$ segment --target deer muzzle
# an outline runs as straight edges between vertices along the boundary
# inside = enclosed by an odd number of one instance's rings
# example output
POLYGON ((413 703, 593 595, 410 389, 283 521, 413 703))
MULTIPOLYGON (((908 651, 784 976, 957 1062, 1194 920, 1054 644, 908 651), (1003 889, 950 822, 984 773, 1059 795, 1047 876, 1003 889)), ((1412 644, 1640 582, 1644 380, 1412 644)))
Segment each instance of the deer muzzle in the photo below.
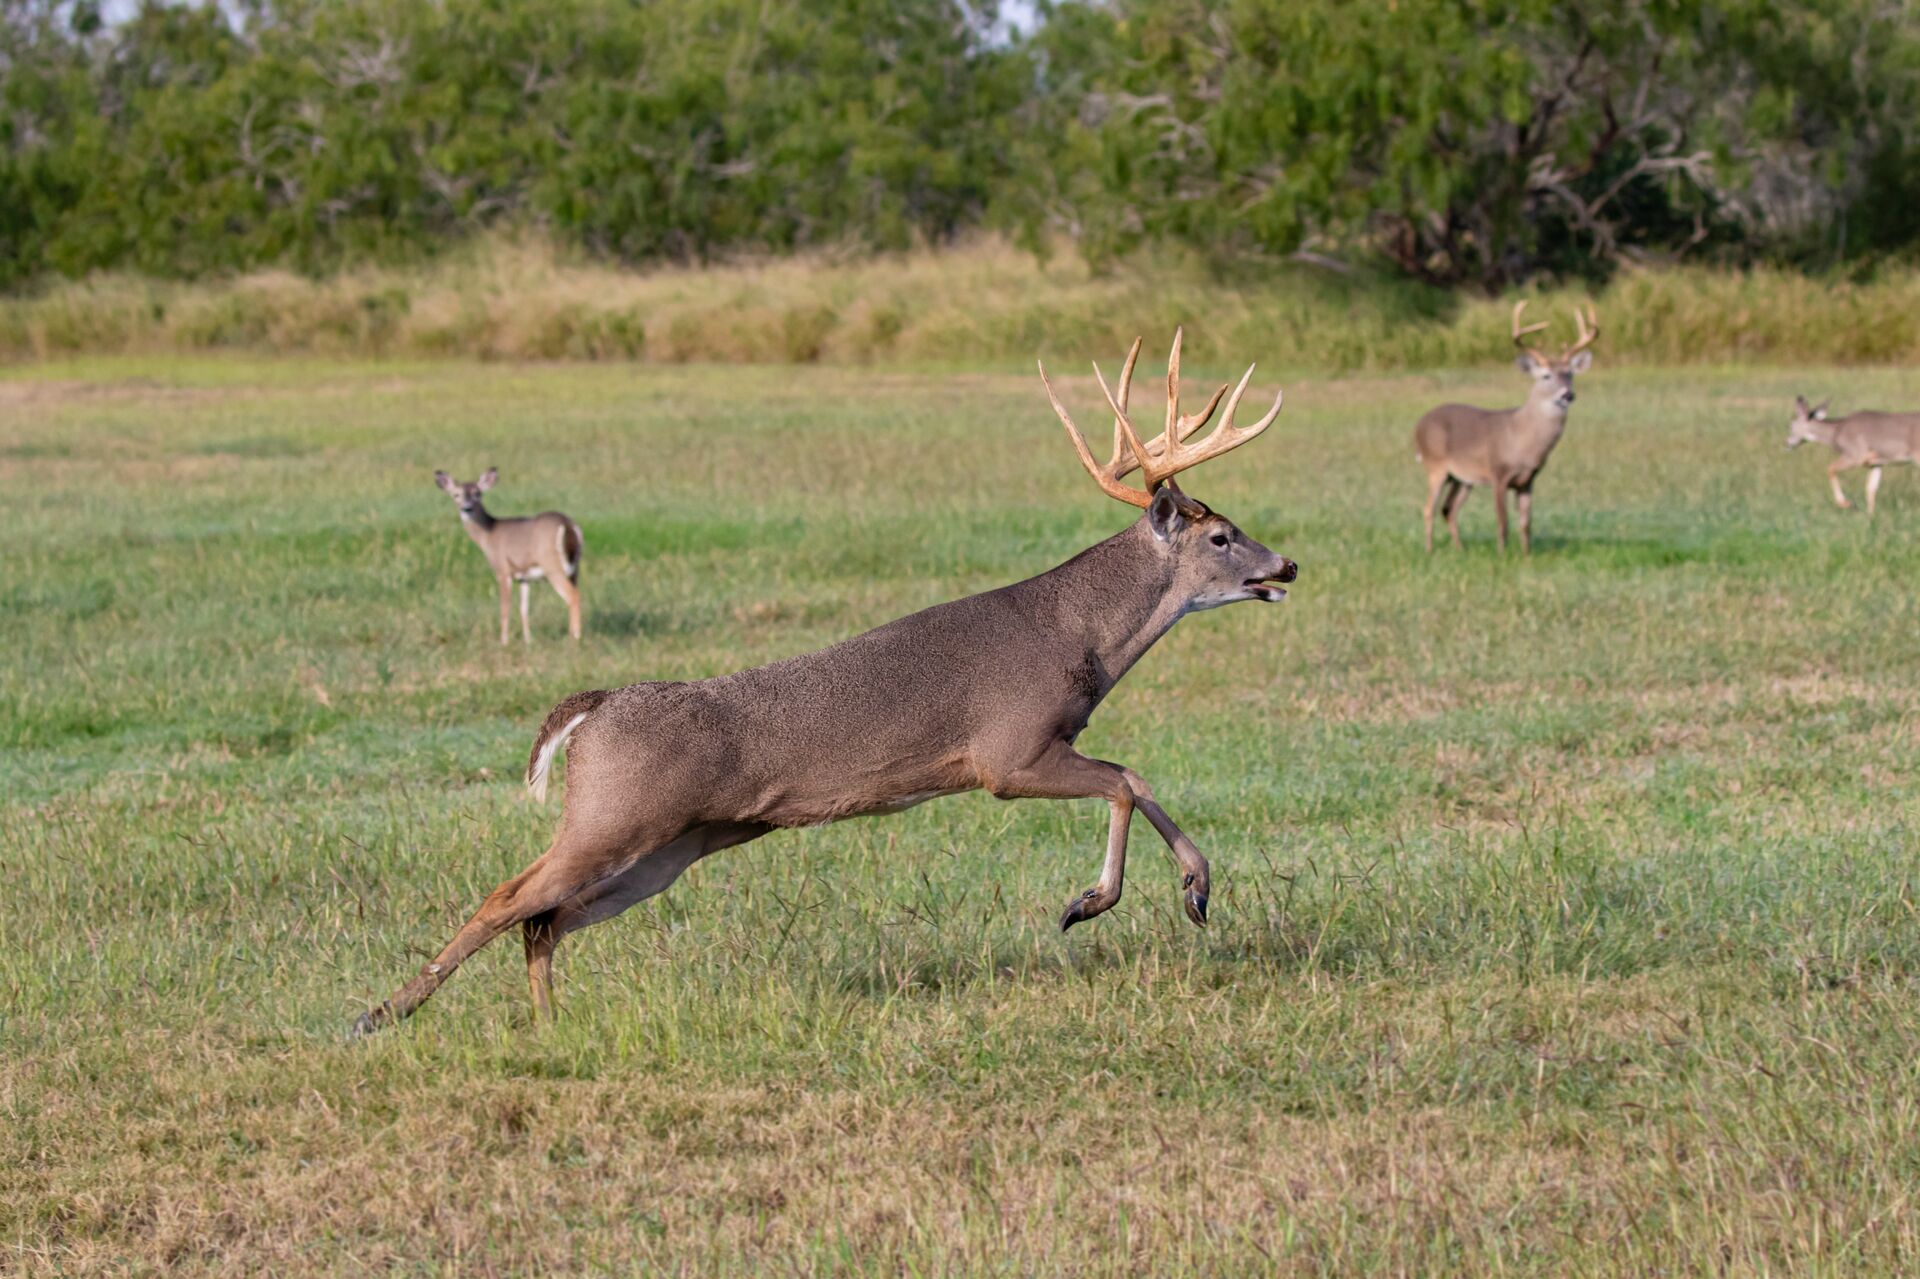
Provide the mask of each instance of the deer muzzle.
POLYGON ((1289 558, 1279 557, 1279 568, 1266 577, 1247 579, 1246 588, 1254 597, 1267 602, 1278 603, 1286 598, 1287 593, 1278 583, 1291 583, 1296 579, 1298 571, 1297 564, 1289 558))

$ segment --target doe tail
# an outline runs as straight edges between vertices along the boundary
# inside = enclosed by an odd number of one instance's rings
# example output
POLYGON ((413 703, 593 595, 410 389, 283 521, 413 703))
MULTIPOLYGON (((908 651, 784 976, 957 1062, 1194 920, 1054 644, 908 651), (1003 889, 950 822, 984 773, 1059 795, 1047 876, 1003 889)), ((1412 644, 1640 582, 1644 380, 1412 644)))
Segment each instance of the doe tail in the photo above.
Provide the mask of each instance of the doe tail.
POLYGON ((553 760, 570 736, 611 693, 607 690, 590 690, 574 694, 562 700, 548 714, 533 742, 524 779, 531 799, 535 802, 545 802, 553 760))

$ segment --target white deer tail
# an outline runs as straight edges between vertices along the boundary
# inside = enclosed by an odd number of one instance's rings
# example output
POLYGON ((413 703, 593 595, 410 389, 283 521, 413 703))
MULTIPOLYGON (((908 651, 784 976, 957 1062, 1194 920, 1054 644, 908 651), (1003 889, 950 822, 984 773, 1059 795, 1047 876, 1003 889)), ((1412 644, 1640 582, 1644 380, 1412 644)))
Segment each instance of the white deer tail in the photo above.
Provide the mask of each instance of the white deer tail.
POLYGON ((603 689, 573 694, 553 708, 536 737, 531 750, 524 781, 533 802, 545 802, 553 760, 571 735, 610 693, 603 689))

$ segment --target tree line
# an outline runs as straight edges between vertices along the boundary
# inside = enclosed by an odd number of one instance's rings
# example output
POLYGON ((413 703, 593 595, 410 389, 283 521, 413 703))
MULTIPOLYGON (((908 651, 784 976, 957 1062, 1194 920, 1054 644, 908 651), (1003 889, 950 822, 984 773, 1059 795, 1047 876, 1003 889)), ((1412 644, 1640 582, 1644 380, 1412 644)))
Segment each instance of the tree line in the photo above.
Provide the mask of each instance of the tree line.
POLYGON ((1536 277, 1598 276, 1635 259, 1859 265, 1909 253, 1920 239, 1920 23, 1909 5, 1878 0, 1379 0, 1116 0, 1043 4, 1030 31, 1010 30, 988 0, 435 0, 244 0, 224 6, 147 1, 126 21, 104 22, 94 0, 0 0, 0 288, 115 267, 184 278, 271 265, 315 273, 358 261, 409 261, 496 226, 530 227, 605 260, 697 262, 739 253, 885 250, 993 228, 1045 253, 1066 246, 1100 263, 1152 242, 1190 246, 1226 267, 1300 258, 1340 270, 1382 268, 1436 284, 1498 288, 1536 277))

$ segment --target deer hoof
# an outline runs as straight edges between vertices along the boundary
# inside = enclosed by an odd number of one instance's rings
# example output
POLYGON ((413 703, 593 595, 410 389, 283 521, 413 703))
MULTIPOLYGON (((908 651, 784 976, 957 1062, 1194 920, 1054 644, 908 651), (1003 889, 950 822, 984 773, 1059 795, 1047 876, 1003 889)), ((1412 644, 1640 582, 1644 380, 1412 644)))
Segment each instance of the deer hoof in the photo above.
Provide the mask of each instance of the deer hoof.
POLYGON ((1060 921, 1060 927, 1063 934, 1075 924, 1084 921, 1100 913, 1103 907, 1097 905, 1098 893, 1097 889, 1090 889, 1077 897, 1068 905, 1060 921))
POLYGON ((384 1004, 364 1012, 353 1022, 350 1032, 350 1038, 357 1039, 367 1037, 385 1025, 390 1019, 389 1005, 384 1004))

